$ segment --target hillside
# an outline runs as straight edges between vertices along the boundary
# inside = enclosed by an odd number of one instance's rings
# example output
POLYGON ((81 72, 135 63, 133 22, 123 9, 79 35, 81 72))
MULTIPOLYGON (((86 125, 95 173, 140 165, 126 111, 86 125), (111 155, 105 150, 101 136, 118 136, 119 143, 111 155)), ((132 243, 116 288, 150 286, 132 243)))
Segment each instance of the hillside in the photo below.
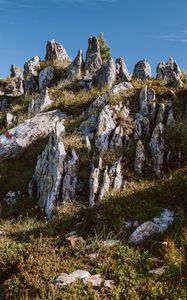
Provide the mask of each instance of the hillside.
POLYGON ((78 51, 76 58, 72 61, 62 45, 53 40, 47 42, 45 58, 42 60, 37 56, 25 63, 23 71, 12 64, 10 77, 0 80, 0 257, 0 299, 117 299, 187 299, 187 293, 187 164, 187 76, 180 68, 174 59, 170 58, 167 63, 158 63, 155 79, 152 75, 151 66, 146 59, 139 61, 135 66, 131 75, 123 59, 119 57, 115 62, 107 51, 107 58, 101 50, 102 45, 96 37, 91 37, 88 42, 88 49, 84 58, 82 50, 78 51))

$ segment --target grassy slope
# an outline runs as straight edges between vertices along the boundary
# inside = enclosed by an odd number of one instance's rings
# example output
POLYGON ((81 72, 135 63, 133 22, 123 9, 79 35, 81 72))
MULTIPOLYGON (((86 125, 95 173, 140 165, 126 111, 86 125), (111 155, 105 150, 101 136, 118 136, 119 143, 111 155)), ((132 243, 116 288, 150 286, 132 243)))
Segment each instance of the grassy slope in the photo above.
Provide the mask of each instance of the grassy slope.
MULTIPOLYGON (((187 168, 171 172, 162 179, 146 179, 134 177, 131 169, 127 168, 129 178, 133 178, 128 190, 120 193, 109 193, 103 203, 98 204, 92 209, 87 208, 83 199, 79 202, 57 209, 57 213, 53 220, 48 221, 34 202, 27 200, 27 185, 32 175, 35 165, 37 156, 45 146, 46 141, 41 141, 26 151, 24 155, 16 159, 6 161, 0 165, 0 200, 10 190, 21 190, 23 196, 14 207, 7 207, 2 200, 2 218, 0 222, 0 229, 7 234, 0 238, 0 299, 109 299, 186 299, 187 295, 186 286, 187 280, 185 257, 187 250, 186 208, 187 194, 187 168), (141 223, 159 214, 165 207, 174 209, 176 216, 174 223, 165 234, 152 237, 145 243, 134 248, 126 243, 130 233, 124 227, 125 220, 137 220, 141 223), (110 291, 103 287, 98 288, 86 287, 79 281, 65 288, 54 286, 54 279, 61 272, 71 272, 78 268, 87 270, 92 274, 100 274, 107 279, 115 280, 115 287, 110 291), (65 241, 65 234, 75 229, 85 239, 86 243, 75 248, 70 247, 65 241), (147 271, 160 266, 151 262, 149 257, 157 257, 163 260, 162 264, 165 268, 165 274, 161 276, 151 276, 147 271), (103 240, 111 238, 121 239, 121 244, 115 247, 107 249, 103 247, 103 240), (96 252, 100 255, 96 260, 89 258, 89 254, 96 252), (77 226, 81 221, 82 225, 77 226)), ((78 136, 72 132, 80 121, 79 115, 97 96, 100 91, 92 90, 89 94, 75 89, 74 92, 70 92, 68 87, 59 87, 51 91, 57 97, 55 106, 74 115, 74 119, 68 124, 68 131, 65 143, 66 147, 73 144, 82 155, 81 167, 84 171, 80 174, 85 182, 88 178, 87 169, 89 158, 78 136)), ((136 90, 121 95, 120 99, 124 101, 130 100, 131 110, 137 112, 137 98, 143 83, 138 81, 134 83, 136 90)), ((148 81, 147 84, 156 89, 158 101, 168 98, 169 88, 156 81, 148 81)), ((180 95, 175 105, 175 111, 180 111, 187 93, 186 88, 180 91, 180 95)), ((25 104, 24 100, 15 111, 19 111, 20 120, 24 119, 25 104)), ((111 161, 116 154, 110 153, 109 160, 111 161)), ((119 101, 119 98, 113 98, 110 102, 119 101)), ((176 114, 180 122, 180 113, 176 114)))

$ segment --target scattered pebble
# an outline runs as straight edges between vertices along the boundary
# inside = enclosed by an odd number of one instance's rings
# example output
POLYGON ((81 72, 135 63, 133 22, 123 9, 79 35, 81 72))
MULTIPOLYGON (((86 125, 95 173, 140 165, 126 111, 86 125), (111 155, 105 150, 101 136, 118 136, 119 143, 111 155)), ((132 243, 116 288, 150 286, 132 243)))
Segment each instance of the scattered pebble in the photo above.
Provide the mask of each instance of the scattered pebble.
POLYGON ((96 274, 98 275, 91 275, 87 277, 83 280, 83 282, 85 285, 89 285, 90 284, 95 287, 101 286, 103 280, 102 279, 100 274, 96 274))
POLYGON ((80 244, 86 243, 85 242, 84 240, 81 236, 73 235, 68 237, 67 236, 66 241, 70 243, 72 247, 75 247, 79 245, 80 244))
POLYGON ((150 269, 149 274, 162 275, 164 275, 162 274, 166 271, 165 270, 164 268, 157 268, 152 270, 151 271, 150 269))

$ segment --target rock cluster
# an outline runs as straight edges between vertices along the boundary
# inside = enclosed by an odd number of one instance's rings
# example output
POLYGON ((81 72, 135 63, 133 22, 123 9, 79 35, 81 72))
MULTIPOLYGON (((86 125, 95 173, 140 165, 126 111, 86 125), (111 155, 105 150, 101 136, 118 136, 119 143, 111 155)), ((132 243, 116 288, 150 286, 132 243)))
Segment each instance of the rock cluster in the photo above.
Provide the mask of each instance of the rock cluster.
POLYGON ((53 101, 50 96, 48 90, 48 88, 46 88, 39 94, 35 96, 29 104, 28 109, 28 113, 29 115, 34 114, 38 114, 36 113, 42 112, 50 106, 53 102, 53 101))
POLYGON ((137 63, 134 68, 133 77, 138 79, 145 80, 151 78, 151 68, 149 62, 145 59, 143 60, 142 60, 137 63))
POLYGON ((65 63, 70 61, 70 59, 64 47, 59 43, 53 39, 53 40, 47 42, 46 50, 46 54, 45 59, 47 61, 60 61, 65 63))
POLYGON ((31 197, 36 189, 37 197, 39 204, 43 209, 48 217, 51 217, 56 201, 63 202, 69 202, 75 199, 76 195, 77 179, 76 173, 77 169, 78 156, 74 150, 72 150, 70 156, 66 151, 63 142, 63 138, 65 131, 63 119, 62 121, 56 123, 55 127, 49 138, 49 142, 42 154, 38 158, 35 171, 32 180, 29 185, 29 193, 31 197))
POLYGON ((179 66, 175 60, 172 59, 174 58, 170 58, 167 63, 161 62, 158 64, 157 69, 157 74, 156 78, 160 80, 164 80, 168 82, 173 86, 175 87, 179 87, 179 88, 183 86, 183 83, 180 77, 181 77, 181 71, 179 66))

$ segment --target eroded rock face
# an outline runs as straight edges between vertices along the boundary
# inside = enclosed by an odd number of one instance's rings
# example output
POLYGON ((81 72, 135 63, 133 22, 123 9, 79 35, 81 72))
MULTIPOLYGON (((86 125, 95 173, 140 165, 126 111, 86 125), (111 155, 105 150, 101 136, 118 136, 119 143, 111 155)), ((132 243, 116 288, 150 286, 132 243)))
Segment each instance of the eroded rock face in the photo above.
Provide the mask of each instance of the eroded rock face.
POLYGON ((110 59, 105 62, 99 70, 98 70, 94 79, 95 84, 100 88, 106 87, 107 85, 110 89, 115 82, 116 80, 116 67, 115 63, 111 57, 110 59))
POLYGON ((16 116, 15 116, 11 113, 8 112, 6 115, 7 127, 7 128, 11 128, 14 124, 16 120, 16 116))
POLYGON ((137 63, 134 68, 133 77, 138 79, 145 80, 151 78, 151 68, 149 62, 145 59, 143 60, 142 60, 137 63))
POLYGON ((102 61, 100 52, 100 48, 98 40, 96 37, 90 37, 88 41, 88 47, 86 55, 85 66, 85 76, 88 77, 88 78, 93 76, 100 68, 102 64, 102 61))
POLYGON ((11 97, 18 97, 24 95, 24 89, 23 78, 21 77, 16 77, 10 81, 5 88, 4 93, 6 96, 11 97))
POLYGON ((142 89, 140 93, 139 100, 139 112, 142 116, 147 117, 149 116, 150 110, 150 104, 156 99, 155 92, 153 89, 151 89, 146 86, 142 89))
POLYGON ((28 107, 28 113, 29 115, 34 114, 38 114, 36 113, 42 112, 50 106, 53 102, 53 101, 49 95, 48 89, 46 88, 38 95, 34 97, 28 107))
POLYGON ((49 86, 52 81, 54 77, 54 68, 51 66, 49 66, 47 67, 41 71, 40 70, 39 77, 39 90, 42 91, 47 87, 49 86))
POLYGON ((167 63, 162 62, 158 64, 157 69, 157 74, 156 78, 160 80, 165 80, 169 82, 172 86, 177 87, 182 87, 183 85, 183 83, 180 77, 181 75, 181 71, 179 66, 176 61, 172 58, 170 58, 167 63))
POLYGON ((45 60, 50 61, 60 61, 66 63, 66 62, 70 62, 70 59, 65 49, 61 44, 54 40, 52 40, 47 42, 46 51, 46 53, 45 60))
POLYGON ((35 188, 37 192, 37 199, 41 207, 45 212, 45 213, 49 219, 52 214, 55 205, 57 201, 64 203, 69 202, 75 199, 77 182, 76 169, 78 158, 76 153, 73 149, 70 156, 66 153, 63 142, 63 137, 65 132, 65 128, 62 121, 56 123, 54 130, 49 138, 49 142, 42 154, 38 158, 37 164, 33 178, 29 186, 29 192, 31 197, 33 189, 35 188))
POLYGON ((116 61, 116 77, 117 81, 127 81, 127 82, 131 80, 131 77, 128 70, 123 58, 118 58, 116 61))
POLYGON ((65 118, 65 115, 58 110, 48 112, 39 114, 32 118, 27 120, 23 123, 14 128, 11 129, 0 136, 0 161, 1 161, 8 157, 14 157, 22 152, 28 147, 38 140, 47 137, 50 132, 54 129, 56 122, 65 118))
POLYGON ((34 92, 38 90, 38 73, 40 66, 40 58, 37 56, 33 58, 25 63, 24 68, 24 80, 25 92, 27 93, 34 92))
POLYGON ((83 58, 83 54, 82 50, 79 50, 79 51, 76 57, 72 63, 68 66, 67 71, 67 80, 72 81, 76 80, 80 80, 82 77, 83 68, 84 64, 83 58))

